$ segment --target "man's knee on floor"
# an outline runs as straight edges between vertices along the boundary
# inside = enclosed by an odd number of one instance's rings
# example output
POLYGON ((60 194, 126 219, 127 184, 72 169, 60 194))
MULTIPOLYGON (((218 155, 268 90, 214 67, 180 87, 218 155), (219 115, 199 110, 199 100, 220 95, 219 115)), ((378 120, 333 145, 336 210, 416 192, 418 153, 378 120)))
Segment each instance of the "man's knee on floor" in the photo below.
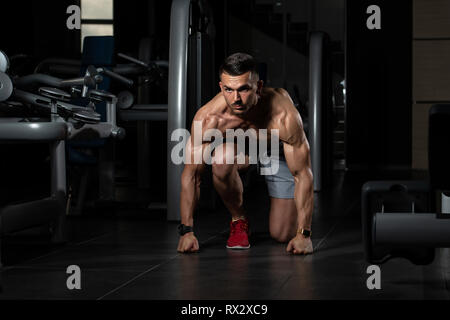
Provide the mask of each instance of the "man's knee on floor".
POLYGON ((292 227, 288 226, 279 225, 277 226, 271 226, 270 229, 270 235, 275 241, 283 243, 288 242, 295 236, 295 231, 292 227))

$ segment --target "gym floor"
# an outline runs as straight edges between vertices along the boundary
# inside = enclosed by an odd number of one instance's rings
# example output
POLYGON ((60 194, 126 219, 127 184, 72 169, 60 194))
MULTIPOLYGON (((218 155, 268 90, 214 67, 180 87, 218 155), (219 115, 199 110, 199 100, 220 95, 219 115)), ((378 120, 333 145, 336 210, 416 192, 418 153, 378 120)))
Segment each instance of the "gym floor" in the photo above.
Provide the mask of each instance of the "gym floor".
MULTIPOLYGON (((68 244, 56 246, 49 243, 46 235, 20 234, 3 237, 2 252, 4 265, 2 271, 3 290, 0 294, 0 299, 110 299, 165 300, 192 299, 213 300, 268 299, 283 300, 316 299, 449 299, 450 262, 448 249, 438 249, 433 264, 426 266, 416 266, 404 259, 394 259, 381 266, 381 290, 368 290, 366 282, 369 275, 365 272, 369 264, 365 262, 362 244, 360 211, 360 192, 362 184, 371 178, 342 172, 336 175, 332 188, 316 194, 312 238, 316 253, 306 256, 294 256, 285 252, 286 244, 277 243, 270 238, 268 231, 268 198, 264 183, 258 180, 245 195, 252 231, 250 250, 240 251, 226 250, 225 245, 228 234, 229 217, 221 204, 215 212, 199 213, 196 217, 196 233, 200 241, 201 251, 195 254, 182 255, 176 252, 178 237, 176 230, 177 223, 164 221, 164 212, 147 211, 145 216, 126 211, 113 215, 94 214, 68 218, 69 240, 68 244), (66 270, 69 265, 78 265, 81 270, 81 290, 68 290, 66 286, 67 275, 66 270)), ((407 172, 407 177, 394 175, 396 179, 415 178, 413 174, 407 172)))

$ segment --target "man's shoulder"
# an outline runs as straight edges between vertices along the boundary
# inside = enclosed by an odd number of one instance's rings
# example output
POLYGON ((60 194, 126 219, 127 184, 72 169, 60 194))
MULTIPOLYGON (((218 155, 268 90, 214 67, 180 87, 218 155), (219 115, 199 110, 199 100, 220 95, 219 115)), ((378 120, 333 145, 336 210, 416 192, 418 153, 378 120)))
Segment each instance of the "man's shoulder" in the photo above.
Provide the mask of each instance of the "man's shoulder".
POLYGON ((266 91, 268 102, 271 107, 272 113, 272 117, 279 120, 283 121, 287 117, 294 116, 295 118, 298 114, 298 110, 295 107, 291 98, 288 92, 283 88, 268 88, 268 91, 266 91))
POLYGON ((273 95, 271 106, 272 108, 272 116, 271 127, 275 128, 280 130, 280 135, 282 135, 284 139, 290 139, 290 137, 299 131, 298 129, 303 127, 302 119, 298 111, 294 105, 292 100, 286 90, 282 88, 270 88, 273 95))
POLYGON ((196 112, 204 113, 213 112, 216 110, 221 108, 226 105, 226 102, 224 98, 222 93, 220 92, 209 101, 207 103, 200 107, 198 111, 196 112))
POLYGON ((199 117, 204 118, 211 114, 215 114, 216 110, 220 109, 221 105, 223 105, 223 96, 220 92, 208 102, 197 110, 195 117, 197 118, 199 117))
POLYGON ((264 95, 266 102, 270 107, 272 111, 272 117, 284 117, 291 113, 296 113, 297 110, 294 105, 293 101, 290 96, 288 92, 283 88, 268 88, 264 95))
POLYGON ((265 93, 270 96, 275 97, 283 97, 290 98, 289 93, 284 88, 268 87, 264 87, 265 93))
POLYGON ((280 95, 287 98, 290 98, 290 96, 287 90, 283 88, 274 88, 275 92, 280 95))
POLYGON ((219 93, 212 99, 207 103, 197 110, 196 115, 195 113, 194 121, 201 121, 203 126, 206 128, 215 128, 217 125, 221 117, 220 116, 222 110, 224 106, 225 102, 221 93, 219 93))

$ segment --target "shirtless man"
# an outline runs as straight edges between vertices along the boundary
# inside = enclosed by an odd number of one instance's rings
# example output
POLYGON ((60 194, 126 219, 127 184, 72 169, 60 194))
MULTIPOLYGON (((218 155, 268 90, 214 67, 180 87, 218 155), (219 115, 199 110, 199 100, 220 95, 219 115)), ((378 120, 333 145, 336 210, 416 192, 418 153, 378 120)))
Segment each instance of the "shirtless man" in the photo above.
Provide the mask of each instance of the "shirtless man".
MULTIPOLYGON (((219 71, 221 92, 195 113, 194 121, 201 121, 203 134, 207 129, 217 129, 224 133, 228 129, 265 129, 269 132, 277 128, 282 147, 279 157, 279 169, 277 173, 266 177, 271 202, 269 221, 271 237, 280 242, 288 242, 286 250, 294 254, 308 254, 313 252, 311 237, 311 229, 313 205, 313 177, 311 169, 309 144, 303 130, 302 120, 289 95, 284 89, 264 88, 257 72, 255 60, 249 54, 237 53, 226 58, 219 71)), ((231 215, 230 234, 227 244, 228 249, 248 249, 250 246, 248 238, 249 232, 249 225, 243 205, 243 186, 239 172, 248 168, 249 164, 247 156, 244 164, 225 162, 212 163, 213 184, 231 215)), ((180 238, 177 251, 184 253, 197 252, 200 248, 194 233, 193 213, 200 196, 200 180, 205 164, 203 160, 202 163, 185 164, 181 179, 181 223, 179 227, 180 238)), ((196 148, 193 144, 194 138, 192 134, 187 145, 188 154, 193 158, 196 148)), ((227 146, 225 142, 223 146, 222 155, 226 158, 227 146)), ((202 139, 202 150, 211 143, 202 139)), ((217 148, 213 154, 217 154, 217 148)))

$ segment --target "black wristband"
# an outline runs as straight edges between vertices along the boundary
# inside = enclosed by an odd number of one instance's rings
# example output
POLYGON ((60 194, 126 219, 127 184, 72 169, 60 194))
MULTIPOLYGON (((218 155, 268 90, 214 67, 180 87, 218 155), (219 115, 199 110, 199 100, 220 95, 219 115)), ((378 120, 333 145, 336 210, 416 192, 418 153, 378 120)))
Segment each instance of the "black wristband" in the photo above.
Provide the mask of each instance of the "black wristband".
POLYGON ((180 236, 182 236, 186 234, 186 233, 193 232, 193 227, 191 226, 187 226, 183 224, 180 224, 178 227, 178 232, 180 236))
POLYGON ((302 229, 296 233, 301 234, 306 238, 311 237, 312 233, 311 230, 306 229, 302 229))

